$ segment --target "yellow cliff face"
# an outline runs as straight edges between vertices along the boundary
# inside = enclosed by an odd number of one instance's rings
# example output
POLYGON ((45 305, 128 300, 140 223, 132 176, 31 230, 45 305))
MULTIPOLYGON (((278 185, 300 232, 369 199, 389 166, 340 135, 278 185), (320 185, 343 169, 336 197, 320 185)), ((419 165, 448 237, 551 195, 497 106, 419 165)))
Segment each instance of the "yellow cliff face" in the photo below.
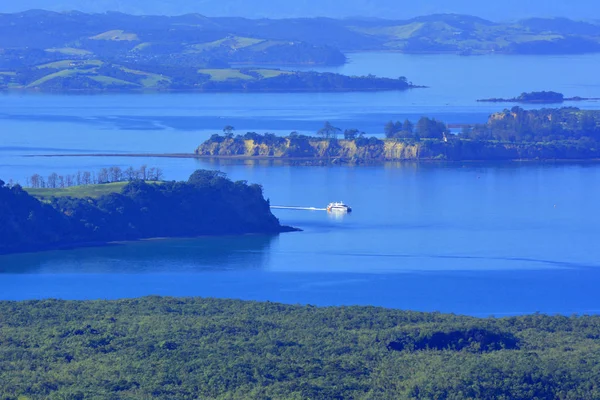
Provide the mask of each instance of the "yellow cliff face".
POLYGON ((414 160, 418 159, 419 149, 419 145, 413 144, 408 144, 401 142, 387 140, 384 144, 384 153, 385 159, 390 161, 405 160, 414 160))

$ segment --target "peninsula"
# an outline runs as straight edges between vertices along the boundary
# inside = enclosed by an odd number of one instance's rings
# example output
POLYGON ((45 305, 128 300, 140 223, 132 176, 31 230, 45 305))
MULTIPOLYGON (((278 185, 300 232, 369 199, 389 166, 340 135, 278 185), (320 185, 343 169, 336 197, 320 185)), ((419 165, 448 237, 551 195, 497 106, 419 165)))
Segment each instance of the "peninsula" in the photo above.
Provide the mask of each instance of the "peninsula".
POLYGON ((284 137, 268 134, 249 133, 235 136, 230 132, 223 135, 214 135, 195 150, 196 156, 223 158, 271 158, 320 164, 335 163, 350 163, 354 164, 377 163, 389 161, 500 161, 523 160, 569 160, 600 159, 600 111, 590 111, 571 108, 528 110, 515 108, 490 115, 488 123, 465 126, 459 134, 452 133, 443 122, 424 117, 414 124, 410 121, 387 123, 385 129, 386 138, 368 137, 354 129, 345 130, 343 140, 336 137, 342 130, 327 123, 319 132, 318 137, 294 134, 284 137))
POLYGON ((268 201, 264 199, 261 185, 250 185, 243 181, 233 182, 222 173, 215 171, 198 170, 192 174, 187 182, 167 182, 159 181, 147 182, 141 179, 125 182, 59 189, 46 185, 46 189, 31 189, 31 194, 18 185, 7 185, 0 180, 0 220, 4 221, 0 226, 0 253, 29 252, 104 244, 117 241, 126 241, 162 237, 193 237, 206 235, 273 234, 295 230, 281 225, 276 217, 271 213, 268 201), (78 191, 85 195, 77 196, 78 191))

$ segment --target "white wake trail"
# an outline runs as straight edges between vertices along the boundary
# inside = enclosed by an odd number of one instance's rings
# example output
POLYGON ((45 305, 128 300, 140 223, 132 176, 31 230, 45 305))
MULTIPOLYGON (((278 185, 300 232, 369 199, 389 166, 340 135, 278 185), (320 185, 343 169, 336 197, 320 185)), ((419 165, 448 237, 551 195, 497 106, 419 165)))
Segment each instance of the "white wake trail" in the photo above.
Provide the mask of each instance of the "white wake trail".
POLYGON ((269 208, 276 209, 283 209, 292 210, 311 211, 327 211, 327 209, 326 208, 306 207, 283 206, 272 206, 269 208))

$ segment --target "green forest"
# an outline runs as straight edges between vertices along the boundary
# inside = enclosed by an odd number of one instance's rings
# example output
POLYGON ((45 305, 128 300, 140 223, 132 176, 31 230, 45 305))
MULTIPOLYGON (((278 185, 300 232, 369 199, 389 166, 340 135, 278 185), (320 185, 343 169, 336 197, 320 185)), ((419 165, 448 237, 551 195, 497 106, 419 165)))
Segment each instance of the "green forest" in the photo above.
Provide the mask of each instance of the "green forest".
POLYGON ((218 171, 198 170, 192 174, 187 182, 149 182, 139 179, 126 183, 115 183, 56 189, 31 189, 31 194, 18 185, 7 185, 0 180, 0 253, 23 252, 101 244, 109 242, 161 237, 192 237, 204 235, 229 235, 255 233, 272 234, 291 230, 291 228, 281 226, 277 218, 271 213, 268 201, 264 199, 262 186, 241 181, 234 182, 218 171), (99 194, 93 198, 84 195, 99 194))
POLYGON ((79 302, 51 300, 19 302, 0 302, 0 398, 4 400, 47 399, 337 399, 546 399, 583 400, 600 398, 600 316, 548 316, 539 314, 497 319, 487 319, 366 307, 335 307, 327 308, 209 299, 187 299, 148 297, 128 300, 79 302))

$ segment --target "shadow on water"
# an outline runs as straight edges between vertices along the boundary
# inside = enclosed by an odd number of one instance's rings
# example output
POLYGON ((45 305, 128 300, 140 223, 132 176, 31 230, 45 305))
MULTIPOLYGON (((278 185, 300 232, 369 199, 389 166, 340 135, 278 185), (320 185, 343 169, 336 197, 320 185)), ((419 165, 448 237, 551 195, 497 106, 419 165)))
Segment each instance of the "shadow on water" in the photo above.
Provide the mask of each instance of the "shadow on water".
POLYGON ((270 247, 277 236, 248 235, 235 237, 209 237, 189 239, 173 239, 155 240, 116 244, 100 247, 81 248, 74 250, 19 254, 0 256, 0 274, 78 274, 82 273, 99 274, 108 274, 185 273, 223 271, 262 270, 268 260, 270 247))

